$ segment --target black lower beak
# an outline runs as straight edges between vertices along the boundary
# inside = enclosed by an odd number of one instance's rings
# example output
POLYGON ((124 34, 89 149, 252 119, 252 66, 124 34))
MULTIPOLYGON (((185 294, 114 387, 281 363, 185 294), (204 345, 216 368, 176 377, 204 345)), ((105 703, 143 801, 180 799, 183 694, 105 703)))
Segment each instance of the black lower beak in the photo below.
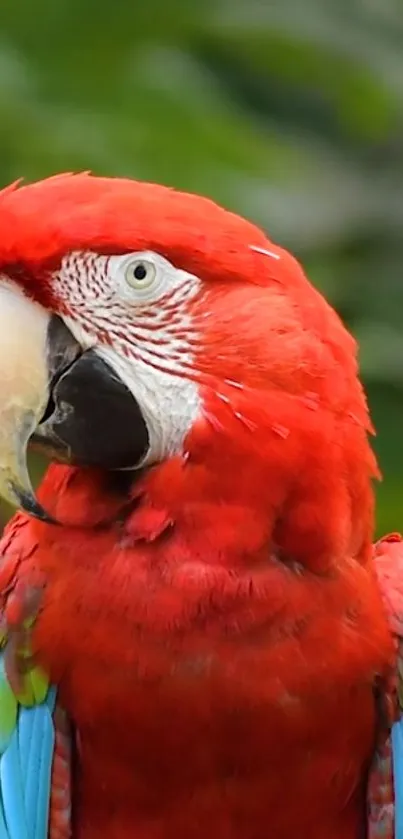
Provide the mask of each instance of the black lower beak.
POLYGON ((31 439, 33 444, 54 459, 78 465, 99 467, 109 470, 114 470, 135 468, 148 452, 149 438, 147 427, 138 404, 130 391, 108 364, 99 357, 94 348, 83 352, 61 319, 55 316, 50 321, 48 337, 48 366, 51 379, 50 399, 42 421, 31 439))

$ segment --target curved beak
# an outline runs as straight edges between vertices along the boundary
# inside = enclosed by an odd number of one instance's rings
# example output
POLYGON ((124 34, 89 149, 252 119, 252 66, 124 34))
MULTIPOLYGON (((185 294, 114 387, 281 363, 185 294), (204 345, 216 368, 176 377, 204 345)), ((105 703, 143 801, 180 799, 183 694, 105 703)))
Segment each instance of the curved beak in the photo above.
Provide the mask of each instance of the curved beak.
POLYGON ((148 450, 149 440, 147 428, 139 407, 131 392, 110 366, 99 357, 94 349, 84 351, 65 324, 58 316, 50 314, 23 294, 14 284, 0 283, 0 496, 13 505, 46 522, 55 523, 37 501, 31 483, 27 466, 27 449, 31 444, 55 460, 86 466, 95 466, 111 470, 135 468, 148 450))
MULTIPOLYGON (((21 507, 34 516, 44 521, 52 520, 38 503, 33 491, 27 467, 27 450, 30 439, 45 412, 49 398, 53 364, 48 365, 48 353, 51 316, 41 307, 23 295, 14 284, 0 283, 0 495, 13 506, 21 507)), ((73 338, 65 348, 64 358, 59 357, 60 364, 68 363, 69 351, 75 358, 81 350, 73 338)))

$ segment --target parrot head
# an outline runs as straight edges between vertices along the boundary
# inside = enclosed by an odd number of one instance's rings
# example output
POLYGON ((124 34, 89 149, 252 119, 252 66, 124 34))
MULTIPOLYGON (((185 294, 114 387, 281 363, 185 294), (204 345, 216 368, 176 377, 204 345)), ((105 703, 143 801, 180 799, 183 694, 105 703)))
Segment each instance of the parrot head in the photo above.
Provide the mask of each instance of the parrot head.
POLYGON ((308 281, 296 260, 254 225, 203 198, 156 185, 80 174, 57 176, 31 185, 7 187, 0 195, 0 492, 5 498, 41 519, 50 518, 33 493, 27 468, 27 447, 32 444, 48 452, 52 459, 108 470, 145 470, 174 459, 199 466, 198 477, 215 474, 205 491, 213 492, 218 506, 230 498, 235 488, 263 511, 277 543, 301 553, 313 534, 324 533, 323 520, 329 522, 320 547, 322 554, 346 550, 360 557, 368 550, 372 521, 371 479, 377 468, 366 437, 370 427, 365 397, 357 375, 356 345, 333 310, 308 281))

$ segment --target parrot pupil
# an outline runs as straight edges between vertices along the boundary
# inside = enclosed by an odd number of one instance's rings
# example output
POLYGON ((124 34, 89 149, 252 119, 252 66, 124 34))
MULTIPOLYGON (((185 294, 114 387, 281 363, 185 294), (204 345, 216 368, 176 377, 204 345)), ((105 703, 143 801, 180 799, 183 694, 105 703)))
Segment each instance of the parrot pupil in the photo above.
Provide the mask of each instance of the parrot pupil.
POLYGON ((147 270, 144 264, 140 263, 135 267, 134 271, 134 275, 135 279, 140 281, 144 279, 147 275, 147 270))

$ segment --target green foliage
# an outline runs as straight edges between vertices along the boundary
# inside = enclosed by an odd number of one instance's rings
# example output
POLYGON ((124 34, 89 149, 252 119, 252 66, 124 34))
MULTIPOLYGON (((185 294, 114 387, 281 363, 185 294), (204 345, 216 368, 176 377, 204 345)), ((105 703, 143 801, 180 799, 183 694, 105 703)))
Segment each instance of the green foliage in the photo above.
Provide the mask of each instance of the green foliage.
POLYGON ((32 179, 62 170, 90 169, 98 174, 118 174, 150 179, 207 194, 265 226, 271 236, 295 252, 304 263, 313 281, 325 292, 361 342, 361 362, 379 435, 376 445, 387 480, 379 489, 379 531, 403 528, 403 450, 400 446, 400 427, 403 416, 403 285, 400 276, 403 259, 403 154, 402 131, 403 101, 403 8, 399 0, 218 0, 149 0, 145 4, 135 0, 18 0, 2 4, 0 43, 0 179, 3 184, 21 176, 32 179))

